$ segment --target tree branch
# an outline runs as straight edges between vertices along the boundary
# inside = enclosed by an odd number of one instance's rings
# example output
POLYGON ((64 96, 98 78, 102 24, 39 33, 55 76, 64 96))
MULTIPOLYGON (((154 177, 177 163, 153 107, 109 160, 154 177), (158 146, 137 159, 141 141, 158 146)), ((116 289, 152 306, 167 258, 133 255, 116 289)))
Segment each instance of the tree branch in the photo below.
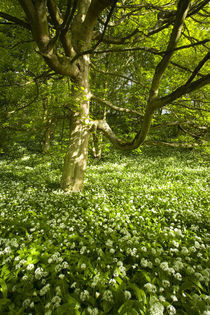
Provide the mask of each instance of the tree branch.
POLYGON ((109 107, 117 111, 122 112, 129 113, 137 115, 141 117, 143 117, 142 113, 139 112, 131 109, 119 107, 114 105, 110 102, 106 100, 100 98, 94 95, 93 94, 91 98, 96 101, 104 105, 105 106, 109 107))
MULTIPOLYGON (((188 72, 192 73, 194 72, 190 69, 182 65, 175 63, 177 62, 170 61, 171 64, 179 68, 188 72)), ((196 75, 203 77, 204 75, 199 73, 196 75)))
POLYGON ((187 85, 193 81, 193 80, 196 76, 205 63, 209 60, 210 56, 210 55, 209 51, 205 56, 199 63, 192 73, 192 74, 186 83, 186 85, 187 85))
MULTIPOLYGON (((97 0, 94 1, 92 1, 89 9, 86 16, 83 27, 84 29, 84 26, 91 29, 91 24, 92 24, 96 22, 96 18, 98 18, 99 13, 109 5, 105 5, 101 7, 101 4, 97 3, 97 0), (96 5, 95 10, 94 8, 94 4, 92 8, 92 3, 94 3, 98 5, 98 9, 96 5), (90 26, 86 24, 90 22, 90 26), (96 14, 97 10, 99 12, 96 14), (93 14, 94 11, 95 17, 93 14)), ((115 6, 118 0, 114 0, 106 20, 103 31, 97 43, 91 48, 85 51, 78 53, 77 54, 72 60, 71 63, 73 63, 80 57, 84 55, 90 54, 94 52, 94 51, 99 45, 103 40, 103 38, 109 22, 113 13, 115 6)))
POLYGON ((207 75, 197 80, 187 84, 185 84, 176 89, 175 91, 168 95, 160 98, 156 100, 153 104, 154 108, 157 109, 158 109, 170 103, 171 103, 183 95, 186 94, 190 93, 210 83, 210 74, 207 75))
POLYGON ((31 30, 31 28, 30 24, 29 24, 18 18, 10 15, 3 12, 0 12, 0 17, 4 18, 5 20, 13 22, 13 23, 22 27, 26 29, 31 30))
POLYGON ((105 75, 109 75, 119 77, 124 79, 135 83, 138 84, 142 85, 144 87, 146 86, 142 84, 138 81, 124 75, 120 74, 116 72, 108 72, 96 69, 96 68, 93 64, 92 62, 91 65, 91 66, 94 70, 95 71, 99 73, 101 73, 105 75))
POLYGON ((157 65, 153 79, 150 92, 149 101, 150 103, 158 97, 160 81, 169 63, 180 38, 184 22, 185 19, 189 10, 191 1, 189 0, 184 1, 180 0, 179 0, 177 12, 175 21, 173 29, 170 38, 166 52, 164 56, 158 65, 157 65))

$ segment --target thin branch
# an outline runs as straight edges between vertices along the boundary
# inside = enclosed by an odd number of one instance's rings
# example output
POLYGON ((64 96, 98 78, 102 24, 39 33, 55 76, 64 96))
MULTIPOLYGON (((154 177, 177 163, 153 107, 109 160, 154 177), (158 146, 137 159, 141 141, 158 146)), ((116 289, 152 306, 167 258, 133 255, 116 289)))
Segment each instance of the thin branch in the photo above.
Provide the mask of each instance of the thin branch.
MULTIPOLYGON (((175 63, 177 62, 171 61, 170 62, 171 64, 179 68, 188 72, 192 73, 194 72, 190 69, 182 65, 175 63)), ((198 77, 199 76, 203 77, 205 75, 198 73, 198 77)))
POLYGON ((208 52, 205 56, 199 63, 192 73, 192 74, 186 83, 186 85, 187 85, 193 81, 193 80, 199 72, 200 70, 203 66, 209 59, 210 57, 210 53, 208 52))
MULTIPOLYGON (((182 104, 184 103, 176 102, 175 101, 171 104, 175 104, 173 105, 177 106, 189 109, 190 110, 194 110, 199 111, 203 112, 202 111, 210 113, 210 110, 209 110, 202 108, 196 107, 192 107, 182 104)), ((209 102, 208 103, 209 105, 209 102)))
POLYGON ((124 75, 120 74, 117 72, 108 72, 96 69, 96 68, 92 63, 91 66, 94 70, 95 71, 99 73, 101 73, 105 75, 109 75, 119 77, 135 83, 138 84, 140 84, 140 82, 124 75))
POLYGON ((93 94, 91 98, 96 101, 104 105, 105 106, 109 107, 117 111, 122 112, 129 113, 137 115, 141 117, 143 117, 142 113, 139 112, 131 109, 119 107, 114 105, 110 102, 106 100, 100 98, 94 95, 93 94))
POLYGON ((7 21, 11 21, 17 25, 18 25, 29 30, 31 30, 31 28, 30 24, 29 24, 22 20, 18 18, 3 12, 0 12, 0 17, 1 17, 7 20, 7 21))
POLYGON ((34 83, 35 81, 36 89, 36 94, 34 98, 28 103, 21 107, 17 108, 13 111, 12 111, 7 114, 13 114, 13 113, 21 110, 26 108, 30 106, 38 99, 39 95, 39 87, 37 82, 35 79, 34 83))

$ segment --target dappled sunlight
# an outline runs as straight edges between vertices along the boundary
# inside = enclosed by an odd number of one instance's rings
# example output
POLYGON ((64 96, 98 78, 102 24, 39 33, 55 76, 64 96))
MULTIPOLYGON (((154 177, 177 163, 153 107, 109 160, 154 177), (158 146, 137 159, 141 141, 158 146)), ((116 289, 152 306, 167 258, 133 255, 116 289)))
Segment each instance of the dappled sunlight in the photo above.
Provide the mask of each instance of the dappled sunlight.
POLYGON ((30 159, 1 160, 0 175, 2 179, 0 190, 1 197, 0 262, 2 266, 0 300, 7 296, 7 301, 1 309, 6 310, 12 300, 17 310, 23 308, 25 312, 44 312, 57 309, 57 312, 64 307, 78 307, 80 313, 85 309, 93 309, 102 315, 105 301, 109 306, 110 314, 115 314, 128 302, 138 305, 138 309, 151 310, 151 295, 155 300, 155 306, 165 312, 179 312, 190 307, 194 311, 207 309, 209 298, 207 291, 210 271, 207 265, 209 247, 208 243, 207 182, 203 175, 207 170, 206 164, 184 154, 173 158, 173 165, 170 159, 163 161, 160 156, 132 155, 122 158, 121 164, 119 156, 99 162, 90 159, 90 166, 87 172, 84 191, 76 194, 72 192, 66 193, 51 184, 59 185, 59 172, 62 162, 61 158, 46 155, 43 159, 38 155, 30 159), (94 308, 90 305, 90 301, 94 301, 94 308), (188 165, 185 172, 185 165, 188 158, 188 165))

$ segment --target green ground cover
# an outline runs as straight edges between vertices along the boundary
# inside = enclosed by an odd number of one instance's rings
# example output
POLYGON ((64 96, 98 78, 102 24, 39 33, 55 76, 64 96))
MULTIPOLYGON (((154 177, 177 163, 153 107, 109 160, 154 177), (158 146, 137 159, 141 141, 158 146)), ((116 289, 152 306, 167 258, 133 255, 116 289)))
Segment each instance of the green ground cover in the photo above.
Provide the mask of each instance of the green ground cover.
POLYGON ((0 163, 0 314, 113 314, 149 314, 153 315, 170 314, 210 314, 209 280, 210 276, 209 253, 209 224, 207 180, 207 160, 198 153, 169 150, 153 150, 144 148, 142 155, 135 153, 124 156, 117 154, 108 157, 101 162, 90 160, 85 182, 84 192, 77 194, 64 194, 59 188, 59 180, 62 161, 62 157, 50 155, 44 156, 26 153, 15 158, 2 157, 0 163))

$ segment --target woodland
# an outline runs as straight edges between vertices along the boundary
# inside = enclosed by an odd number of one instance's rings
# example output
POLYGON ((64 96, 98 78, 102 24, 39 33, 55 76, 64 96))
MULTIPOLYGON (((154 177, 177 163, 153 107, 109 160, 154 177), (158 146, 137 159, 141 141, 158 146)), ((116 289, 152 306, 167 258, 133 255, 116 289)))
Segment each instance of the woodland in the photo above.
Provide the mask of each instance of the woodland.
POLYGON ((209 1, 200 0, 1 0, 0 5, 0 314, 63 314, 70 315, 103 314, 152 315, 179 314, 210 315, 209 281, 210 277, 209 255, 210 249, 208 198, 208 175, 209 87, 209 1))

